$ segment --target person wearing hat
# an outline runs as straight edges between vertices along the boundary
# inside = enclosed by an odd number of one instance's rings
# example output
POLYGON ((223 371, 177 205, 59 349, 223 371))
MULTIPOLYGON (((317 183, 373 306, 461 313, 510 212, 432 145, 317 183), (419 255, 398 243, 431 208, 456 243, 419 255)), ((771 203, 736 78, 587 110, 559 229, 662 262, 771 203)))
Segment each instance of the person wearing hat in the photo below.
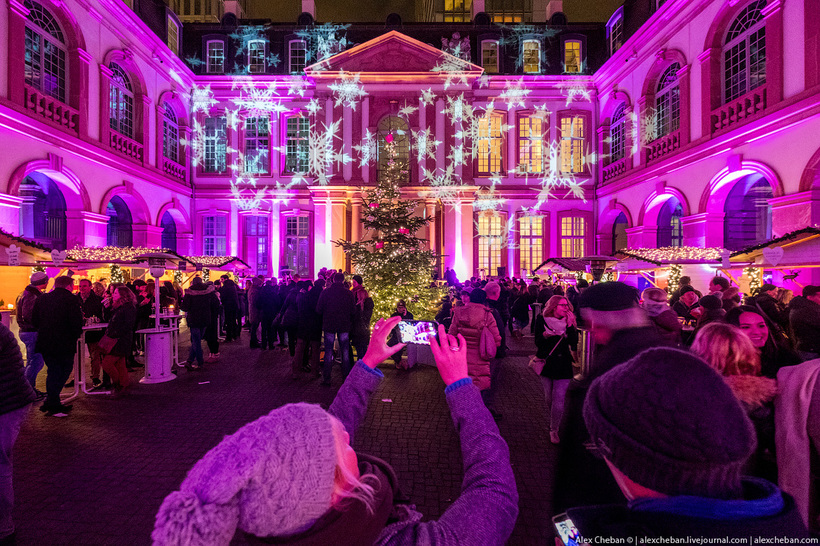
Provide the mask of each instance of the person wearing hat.
POLYGON ((820 357, 820 285, 808 285, 803 288, 802 296, 797 296, 790 302, 789 311, 789 319, 792 333, 795 339, 796 350, 803 360, 810 360, 820 357))
POLYGON ((685 538, 689 537, 720 538, 776 537, 805 538, 810 536, 797 511, 793 498, 765 479, 741 477, 741 469, 756 447, 755 429, 724 379, 698 357, 677 349, 655 348, 643 352, 626 363, 611 370, 592 383, 584 404, 583 414, 595 451, 605 462, 626 499, 627 504, 570 508, 566 513, 584 539, 604 536, 614 539, 643 537, 685 538))
POLYGON ((680 299, 672 305, 672 309, 676 312, 678 316, 689 322, 697 322, 702 312, 700 308, 698 292, 690 285, 682 287, 680 294, 680 299))
POLYGON ((777 298, 778 294, 778 290, 776 286, 767 282, 760 287, 754 299, 755 303, 765 314, 769 320, 785 331, 788 325, 788 313, 781 309, 777 298))
POLYGON ((44 272, 39 271, 33 273, 30 278, 30 283, 18 297, 15 306, 20 341, 26 346, 26 364, 24 376, 34 390, 39 401, 45 397, 45 393, 36 390, 36 379, 45 364, 42 355, 36 351, 37 330, 32 321, 34 305, 38 297, 42 295, 47 286, 50 277, 44 272))
POLYGON ((579 299, 584 325, 589 329, 594 345, 592 358, 582 378, 572 378, 567 391, 559 434, 561 441, 557 462, 554 506, 559 512, 573 506, 596 504, 622 501, 623 497, 607 468, 600 459, 593 456, 586 448, 589 438, 582 416, 582 409, 587 390, 594 379, 626 361, 645 349, 669 344, 659 333, 639 304, 637 289, 620 282, 597 283, 583 291, 579 299))
POLYGON ((725 321, 726 312, 723 308, 722 301, 718 295, 710 294, 702 297, 698 303, 702 310, 702 313, 700 314, 695 332, 696 333, 704 326, 712 322, 721 322, 725 321))
POLYGON ((366 413, 368 401, 384 377, 376 366, 396 350, 385 342, 400 318, 377 321, 365 357, 357 362, 328 410, 308 403, 287 404, 228 435, 193 466, 178 490, 166 496, 157 514, 152 539, 154 546, 218 546, 230 544, 238 528, 249 543, 361 545, 427 544, 431 545, 504 544, 510 536, 518 514, 518 496, 507 445, 467 373, 467 345, 463 336, 451 337, 439 326, 439 342, 432 336, 429 342, 440 374, 446 386, 445 395, 461 444, 464 472, 461 494, 436 521, 422 521, 422 515, 400 499, 397 477, 388 462, 357 452, 350 445, 366 413))

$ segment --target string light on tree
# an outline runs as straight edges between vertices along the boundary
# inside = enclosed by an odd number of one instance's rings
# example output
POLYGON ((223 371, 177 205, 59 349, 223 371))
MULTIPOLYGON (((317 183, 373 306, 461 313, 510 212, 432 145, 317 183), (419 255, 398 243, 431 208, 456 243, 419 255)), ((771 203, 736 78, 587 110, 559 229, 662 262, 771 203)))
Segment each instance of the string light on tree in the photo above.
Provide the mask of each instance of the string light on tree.
POLYGON ((398 156, 395 141, 392 134, 387 134, 381 153, 386 155, 385 169, 380 175, 378 186, 363 196, 363 205, 368 214, 361 219, 365 230, 371 234, 371 240, 358 242, 336 241, 350 257, 356 272, 363 276, 364 284, 374 301, 374 319, 389 316, 395 312, 396 301, 404 299, 409 311, 418 319, 430 319, 436 315, 436 307, 444 292, 431 286, 432 274, 437 257, 427 246, 429 241, 418 238, 415 234, 430 223, 430 217, 413 215, 421 201, 403 198, 400 187, 410 178, 406 159, 398 156))
POLYGON ((110 269, 110 283, 124 283, 125 281, 122 269, 119 265, 115 264, 111 264, 110 269))
POLYGON ((675 264, 670 267, 668 279, 667 289, 669 297, 679 288, 680 284, 680 280, 682 272, 682 266, 678 264, 675 264))
POLYGON ((757 267, 750 266, 743 269, 743 276, 749 280, 749 288, 750 294, 755 295, 761 286, 761 277, 762 269, 757 267))

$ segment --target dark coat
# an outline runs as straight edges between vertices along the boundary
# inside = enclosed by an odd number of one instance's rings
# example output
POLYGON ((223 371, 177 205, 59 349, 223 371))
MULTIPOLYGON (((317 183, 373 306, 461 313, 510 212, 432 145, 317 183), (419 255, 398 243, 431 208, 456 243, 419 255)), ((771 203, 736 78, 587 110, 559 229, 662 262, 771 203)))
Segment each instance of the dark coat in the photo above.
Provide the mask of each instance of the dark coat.
POLYGON ((532 298, 528 293, 524 293, 516 298, 511 309, 511 317, 516 320, 523 322, 529 322, 529 305, 534 302, 532 298))
POLYGON ((322 317, 316 310, 319 298, 322 292, 322 288, 313 286, 307 293, 305 297, 300 299, 297 304, 298 310, 298 323, 297 339, 316 340, 321 339, 322 329, 322 317))
POLYGON ((573 326, 568 327, 564 336, 552 335, 548 337, 543 337, 546 330, 546 321, 542 315, 537 315, 535 324, 534 337, 537 349, 536 356, 541 359, 545 359, 546 363, 542 371, 541 376, 556 380, 573 378, 573 370, 572 365, 574 361, 572 354, 577 348, 578 342, 578 330, 573 326))
POLYGON ((563 416, 559 433, 561 440, 557 466, 555 473, 556 479, 554 512, 559 513, 570 507, 591 505, 625 501, 623 496, 603 458, 586 447, 589 442, 589 435, 582 414, 583 406, 587 391, 592 381, 618 365, 627 361, 648 348, 668 345, 658 333, 653 325, 616 331, 607 345, 595 347, 590 368, 582 380, 571 380, 566 396, 563 416))
POLYGON ((38 288, 32 285, 28 285, 18 297, 15 307, 18 327, 20 332, 37 332, 36 327, 32 324, 33 311, 36 300, 42 295, 42 291, 38 288))
POLYGON ((263 319, 268 319, 272 320, 279 313, 282 303, 279 294, 279 288, 275 285, 266 285, 261 288, 260 292, 255 301, 255 303, 260 311, 263 319))
POLYGON ((131 303, 124 303, 119 307, 114 309, 113 315, 108 323, 108 327, 105 332, 105 336, 118 340, 109 354, 113 356, 126 357, 131 356, 133 338, 137 319, 137 310, 131 303))
POLYGON ((699 303, 695 303, 692 307, 688 307, 684 304, 682 300, 678 300, 672 307, 673 311, 679 316, 683 318, 688 321, 696 321, 698 318, 691 314, 692 310, 699 307, 699 303))
POLYGON ((777 300, 768 294, 764 293, 755 297, 755 301, 757 305, 766 315, 770 320, 782 328, 784 328, 789 322, 788 314, 781 310, 779 303, 777 300))
POLYGON ((206 328, 211 325, 212 317, 219 314, 219 301, 214 286, 201 284, 199 287, 192 286, 187 289, 180 306, 181 310, 186 311, 186 321, 189 327, 198 328, 206 328))
POLYGON ((228 279, 222 283, 222 285, 219 289, 221 303, 225 309, 233 309, 238 311, 239 307, 239 302, 237 288, 236 284, 232 280, 228 279))
POLYGON ((820 353, 820 305, 802 296, 797 296, 791 301, 789 319, 792 333, 795 339, 797 351, 820 353))
POLYGON ((300 294, 306 294, 306 292, 301 292, 297 290, 291 290, 287 296, 283 305, 280 311, 281 319, 281 326, 285 328, 298 328, 299 317, 298 306, 297 300, 300 294))
POLYGON ((355 342, 369 343, 371 330, 370 329, 370 324, 374 310, 374 303, 372 297, 368 297, 362 302, 362 306, 356 305, 354 307, 353 325, 351 332, 351 342, 355 342))
POLYGON ((36 400, 35 392, 25 378, 23 373, 24 369, 22 355, 17 340, 8 328, 0 323, 0 416, 24 407, 36 400))
POLYGON ((659 335, 671 345, 678 345, 681 341, 681 334, 682 326, 679 320, 676 312, 671 309, 668 309, 655 316, 651 316, 650 319, 655 326, 659 335))
MULTIPOLYGON (((103 321, 103 311, 102 298, 92 291, 84 301, 78 293, 77 297, 80 302, 84 317, 85 319, 96 317, 99 321, 103 321)), ((103 331, 87 331, 85 338, 87 344, 96 343, 103 337, 103 331)))
POLYGON ((351 291, 342 284, 333 283, 329 288, 325 289, 319 298, 317 305, 317 312, 321 314, 323 318, 323 331, 333 333, 350 332, 352 328, 355 303, 354 297, 351 291))
POLYGON ((33 322, 38 332, 36 351, 44 355, 57 355, 61 356, 74 355, 76 351, 76 343, 82 332, 84 321, 82 310, 78 299, 72 292, 63 288, 55 288, 53 291, 42 295, 36 301, 33 314, 33 322))

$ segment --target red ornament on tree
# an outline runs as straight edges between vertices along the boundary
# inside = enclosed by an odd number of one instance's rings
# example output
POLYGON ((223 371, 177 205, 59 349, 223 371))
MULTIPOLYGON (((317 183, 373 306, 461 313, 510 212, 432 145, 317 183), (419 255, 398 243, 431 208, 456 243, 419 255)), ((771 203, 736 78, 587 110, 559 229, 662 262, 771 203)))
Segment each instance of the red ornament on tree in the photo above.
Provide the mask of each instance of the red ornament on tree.
POLYGON ((372 204, 371 202, 369 206, 372 208, 378 208, 379 206, 379 204, 374 202, 372 204))
POLYGON ((409 229, 405 228, 400 228, 398 231, 399 233, 404 234, 409 234, 409 229))
POLYGON ((385 141, 388 143, 392 143, 394 139, 392 133, 390 133, 385 136, 385 141))
POLYGON ((382 241, 378 241, 380 242, 376 242, 375 247, 376 249, 380 249, 383 248, 384 244, 382 241))

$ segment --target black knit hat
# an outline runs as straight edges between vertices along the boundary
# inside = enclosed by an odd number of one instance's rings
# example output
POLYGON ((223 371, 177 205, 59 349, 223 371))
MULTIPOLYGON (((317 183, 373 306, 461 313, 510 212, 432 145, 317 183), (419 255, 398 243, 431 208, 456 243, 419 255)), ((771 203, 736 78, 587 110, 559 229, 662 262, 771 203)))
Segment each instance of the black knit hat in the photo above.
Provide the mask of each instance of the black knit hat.
POLYGON ((697 293, 696 289, 690 285, 684 285, 680 290, 680 295, 682 296, 687 293, 692 292, 697 293))
POLYGON ((710 310, 716 310, 722 308, 722 300, 718 296, 714 295, 707 295, 700 298, 699 302, 701 306, 705 309, 710 310))
POLYGON ((756 437, 753 425, 723 378, 703 361, 688 352, 669 348, 655 348, 644 351, 629 361, 609 371, 592 383, 584 404, 583 415, 592 439, 606 458, 635 483, 667 495, 690 495, 725 499, 736 498, 741 495, 741 468, 756 447, 756 437))
POLYGON ((637 290, 629 285, 619 282, 606 282, 594 285, 586 289, 581 293, 579 301, 579 307, 584 308, 589 308, 599 311, 617 311, 631 308, 637 306, 639 300, 637 290))

